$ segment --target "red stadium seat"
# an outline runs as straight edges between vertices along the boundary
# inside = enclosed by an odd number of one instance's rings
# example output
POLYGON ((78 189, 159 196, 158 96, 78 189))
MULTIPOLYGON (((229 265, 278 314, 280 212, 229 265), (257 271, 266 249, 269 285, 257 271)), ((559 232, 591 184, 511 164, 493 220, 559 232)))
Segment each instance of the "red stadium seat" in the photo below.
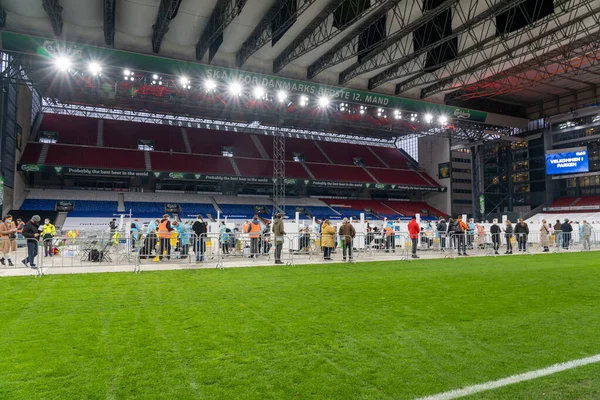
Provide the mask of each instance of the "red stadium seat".
POLYGON ((386 167, 367 147, 362 145, 319 141, 318 143, 332 161, 336 164, 354 165, 354 158, 361 158, 366 166, 381 167, 386 167))
POLYGON ((371 148, 390 168, 405 169, 410 163, 409 159, 405 157, 400 150, 392 148, 379 147, 371 146, 371 148))
POLYGON ((427 182, 424 178, 420 176, 418 172, 410 170, 398 170, 375 168, 368 168, 369 172, 381 183, 390 184, 400 184, 420 186, 433 186, 427 182))
POLYGON ((235 175, 235 172, 228 157, 218 156, 209 156, 190 154, 172 154, 161 152, 150 152, 151 163, 153 170, 167 172, 171 171, 176 172, 201 173, 208 174, 231 175, 235 175))
POLYGON ((203 154, 222 155, 222 147, 232 147, 235 158, 236 157, 262 158, 257 148, 250 135, 246 133, 240 133, 217 130, 211 130, 192 128, 186 128, 188 139, 192 149, 192 153, 203 154))
POLYGON ((145 170, 145 164, 143 151, 136 150, 110 149, 94 147, 87 147, 67 145, 51 144, 46 159, 47 165, 99 168, 145 170))
MULTIPOLYGON (((300 153, 304 156, 304 160, 307 162, 328 163, 328 160, 315 144, 315 142, 311 140, 292 138, 286 138, 285 147, 285 159, 289 161, 293 160, 294 153, 300 153)), ((259 138, 263 146, 271 158, 273 155, 273 140, 272 136, 261 135, 259 138)))
POLYGON ((49 131, 58 132, 58 143, 85 145, 93 146, 97 145, 98 127, 98 119, 93 118, 58 114, 44 114, 40 127, 40 131, 49 131))
POLYGON ((160 125, 148 123, 108 120, 104 120, 103 133, 103 147, 126 148, 138 149, 138 139, 153 140, 155 151, 170 151, 183 153, 187 152, 183 138, 181 127, 166 125, 160 125))
POLYGON ((305 163, 317 180, 330 181, 362 182, 370 183, 374 181, 361 167, 349 166, 333 165, 309 163, 305 163))
POLYGON ((41 151, 43 145, 42 143, 38 143, 28 142, 26 146, 20 160, 20 164, 37 164, 41 151))

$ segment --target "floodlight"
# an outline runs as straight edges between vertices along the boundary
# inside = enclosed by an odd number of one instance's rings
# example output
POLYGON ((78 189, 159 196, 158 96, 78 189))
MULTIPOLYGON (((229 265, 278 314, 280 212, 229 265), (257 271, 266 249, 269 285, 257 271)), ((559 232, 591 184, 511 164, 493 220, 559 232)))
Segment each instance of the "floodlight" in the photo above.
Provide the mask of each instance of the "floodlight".
POLYGON ((433 119, 433 116, 430 114, 425 114, 425 121, 426 123, 430 123, 433 119))
POLYGON ((206 90, 208 91, 212 91, 216 89, 217 86, 215 81, 211 80, 207 80, 204 85, 206 90))
POLYGON ((187 87, 190 82, 190 80, 186 77, 184 76, 180 78, 180 83, 184 88, 188 88, 187 87))
POLYGON ((256 99, 260 99, 264 97, 265 95, 265 89, 263 88, 264 87, 258 86, 254 88, 253 92, 254 96, 256 99))
POLYGON ((240 83, 236 82, 232 82, 229 87, 229 90, 231 94, 235 96, 239 96, 242 92, 242 87, 240 83))
POLYGON ((88 67, 89 71, 93 74, 91 75, 97 76, 101 74, 102 68, 99 64, 95 62, 91 62, 88 67))
POLYGON ((62 56, 55 59, 55 65, 60 71, 65 72, 69 70, 72 64, 71 60, 68 57, 62 56))
POLYGON ((126 76, 126 77, 130 75, 131 75, 131 71, 127 69, 125 69, 124 72, 124 76, 126 76))
POLYGON ((318 103, 321 108, 324 108, 328 106, 330 101, 328 97, 323 96, 318 99, 318 103))
POLYGON ((447 116, 443 115, 439 117, 439 122, 441 125, 445 125, 448 121, 448 120, 447 116))
POLYGON ((277 97, 279 101, 280 102, 284 102, 287 97, 287 95, 285 91, 280 91, 277 93, 277 97))
POLYGON ((152 77, 152 79, 157 80, 159 79, 158 75, 156 74, 155 73, 152 77))
POLYGON ((303 107, 308 105, 308 97, 303 95, 303 96, 300 97, 300 106, 303 107))

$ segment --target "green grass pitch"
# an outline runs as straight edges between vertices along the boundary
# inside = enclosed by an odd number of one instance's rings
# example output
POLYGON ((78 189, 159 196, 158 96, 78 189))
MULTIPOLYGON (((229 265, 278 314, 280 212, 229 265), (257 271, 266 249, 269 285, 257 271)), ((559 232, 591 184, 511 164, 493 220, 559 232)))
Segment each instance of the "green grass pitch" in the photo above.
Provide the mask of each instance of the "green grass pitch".
MULTIPOLYGON (((7 278, 0 279, 0 399, 411 399, 485 382, 600 353, 600 253, 571 253, 529 256, 348 264, 177 271, 97 274, 7 278)), ((469 399, 600 399, 600 365, 595 364, 475 395, 469 399)))

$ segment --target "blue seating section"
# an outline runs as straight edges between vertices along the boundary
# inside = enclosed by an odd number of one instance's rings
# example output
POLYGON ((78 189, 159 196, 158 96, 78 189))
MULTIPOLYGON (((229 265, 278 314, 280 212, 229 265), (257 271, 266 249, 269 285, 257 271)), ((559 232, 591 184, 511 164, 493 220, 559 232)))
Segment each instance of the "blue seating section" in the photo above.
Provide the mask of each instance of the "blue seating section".
POLYGON ((219 204, 222 211, 222 216, 225 216, 229 218, 240 218, 251 219, 255 214, 255 207, 252 205, 245 205, 235 204, 231 205, 225 204, 219 204))
POLYGON ((118 201, 96 201, 78 200, 74 201, 75 211, 80 212, 100 212, 102 213, 107 212, 111 212, 116 213, 118 210, 118 201))
POLYGON ((164 203, 144 202, 125 202, 125 209, 128 213, 130 209, 134 215, 139 214, 154 214, 157 218, 163 215, 165 211, 165 207, 164 203))
POLYGON ((28 199, 26 199, 21 206, 20 210, 28 210, 51 211, 55 210, 56 200, 29 199, 28 199))
POLYGON ((182 216, 186 218, 194 217, 201 214, 204 218, 208 214, 212 214, 216 218, 217 213, 213 205, 211 204, 184 203, 180 203, 181 211, 182 216))

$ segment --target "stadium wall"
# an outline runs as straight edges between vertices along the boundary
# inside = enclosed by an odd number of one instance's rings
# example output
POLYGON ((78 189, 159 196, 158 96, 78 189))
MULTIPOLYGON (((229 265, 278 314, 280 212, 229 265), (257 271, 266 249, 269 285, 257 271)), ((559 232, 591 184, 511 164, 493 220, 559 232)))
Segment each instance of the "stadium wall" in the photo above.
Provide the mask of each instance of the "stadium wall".
POLYGON ((452 207, 451 200, 450 190, 451 184, 449 174, 447 178, 440 177, 440 164, 450 163, 450 148, 449 139, 435 135, 420 137, 418 149, 419 155, 419 167, 425 171, 439 185, 448 189, 447 191, 427 194, 423 200, 432 206, 450 216, 452 207))

